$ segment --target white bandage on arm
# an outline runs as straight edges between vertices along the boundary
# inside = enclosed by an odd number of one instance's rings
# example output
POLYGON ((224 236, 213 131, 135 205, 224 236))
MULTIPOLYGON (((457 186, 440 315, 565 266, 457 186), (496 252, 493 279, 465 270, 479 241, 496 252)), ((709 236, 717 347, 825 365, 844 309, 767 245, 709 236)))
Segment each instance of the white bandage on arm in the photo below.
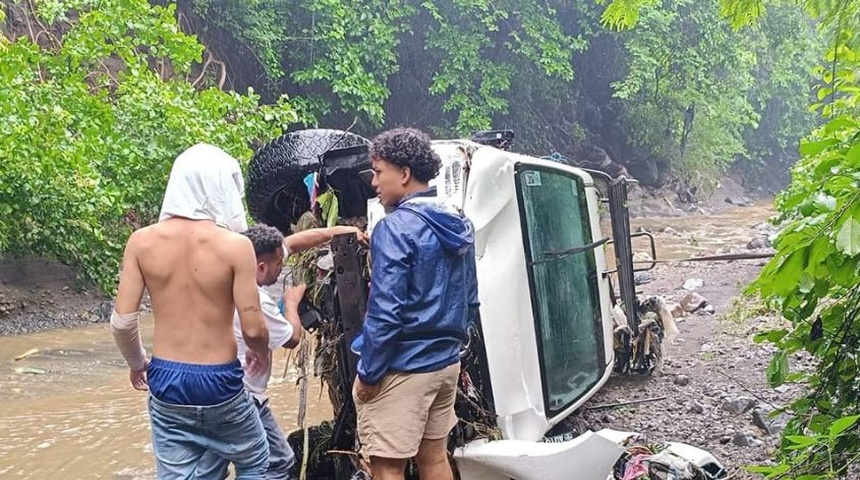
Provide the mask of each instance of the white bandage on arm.
POLYGON ((115 342, 119 348, 130 369, 135 370, 143 370, 146 366, 146 353, 141 340, 139 332, 139 312, 135 312, 126 314, 120 314, 113 310, 110 321, 111 331, 115 342))

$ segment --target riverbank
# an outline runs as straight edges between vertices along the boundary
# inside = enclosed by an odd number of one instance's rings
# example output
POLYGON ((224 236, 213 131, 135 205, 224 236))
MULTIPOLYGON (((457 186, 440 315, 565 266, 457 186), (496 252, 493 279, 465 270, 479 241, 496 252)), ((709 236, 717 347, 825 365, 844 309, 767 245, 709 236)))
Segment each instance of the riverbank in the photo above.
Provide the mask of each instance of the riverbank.
MULTIPOLYGON (((666 345, 664 368, 654 375, 640 378, 614 377, 578 415, 583 428, 610 428, 643 433, 654 441, 682 441, 713 452, 731 471, 734 479, 759 478, 743 471, 744 466, 767 461, 777 442, 781 419, 769 420, 763 414, 787 403, 797 392, 790 387, 775 391, 766 386, 765 371, 772 352, 770 346, 754 344, 752 335, 772 321, 755 303, 737 302, 738 295, 757 275, 765 261, 663 263, 638 276, 640 292, 678 301, 692 289, 705 298, 713 309, 713 314, 702 310, 677 319, 681 334, 678 343, 666 345), (638 404, 606 409, 605 404, 645 401, 638 404), (756 423, 766 425, 770 434, 756 423)), ((51 469, 81 455, 81 439, 73 432, 84 432, 95 444, 105 446, 124 441, 124 430, 112 430, 89 418, 108 404, 127 420, 145 430, 147 424, 143 397, 134 394, 127 385, 127 372, 112 343, 104 323, 110 311, 110 301, 92 292, 80 289, 71 270, 35 258, 13 270, 1 270, 0 299, 16 307, 0 319, 4 364, 1 399, 9 412, 0 418, 0 425, 18 425, 16 439, 51 458, 51 469), (49 432, 39 426, 21 428, 23 418, 43 418, 63 428, 49 432), (13 360, 33 348, 39 352, 18 362, 13 360), (36 335, 25 333, 33 330, 44 330, 36 335), (85 399, 86 408, 75 405, 85 399)), ((659 259, 674 260, 716 253, 748 252, 773 231, 764 222, 773 212, 767 200, 744 208, 714 201, 713 213, 666 217, 634 217, 632 229, 650 231, 656 238, 659 259)), ((115 473, 133 467, 134 474, 121 478, 150 478, 151 455, 144 430, 127 449, 118 452, 118 461, 108 469, 115 473)), ((295 426, 295 387, 288 382, 271 387, 283 426, 289 430, 295 426)), ((331 417, 326 398, 316 396, 310 413, 316 421, 331 417)), ((152 332, 149 319, 144 326, 145 338, 152 332)), ((638 253, 645 250, 638 242, 633 247, 638 253)), ((284 357, 276 370, 283 371, 284 357)), ((9 446, 6 453, 20 452, 9 446)), ((21 478, 43 478, 38 475, 21 478)))

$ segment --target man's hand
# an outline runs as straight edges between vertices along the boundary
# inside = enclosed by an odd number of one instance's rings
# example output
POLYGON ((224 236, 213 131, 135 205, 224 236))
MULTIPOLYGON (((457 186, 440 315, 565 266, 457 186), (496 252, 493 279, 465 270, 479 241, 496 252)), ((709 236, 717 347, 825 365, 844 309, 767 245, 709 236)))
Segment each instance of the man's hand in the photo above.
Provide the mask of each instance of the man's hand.
POLYGON ((134 389, 141 391, 148 391, 148 383, 146 374, 149 361, 150 360, 146 360, 146 363, 143 369, 139 370, 130 370, 130 381, 134 389))
POLYGON ((369 241, 369 238, 365 232, 356 227, 352 226, 335 226, 330 228, 331 236, 332 238, 337 235, 344 234, 355 233, 358 240, 361 244, 367 245, 369 241))
POLYGON ((379 392, 379 385, 368 385, 364 383, 357 377, 356 378, 354 392, 356 398, 363 403, 367 403, 377 396, 379 392))
POLYGON ((335 235, 355 233, 359 242, 366 245, 368 242, 368 236, 358 228, 353 226, 336 226, 327 228, 314 228, 301 231, 285 237, 284 244, 286 248, 291 254, 296 253, 310 249, 332 241, 335 235))
POLYGON ((257 376, 264 373, 268 367, 269 360, 268 355, 261 355, 253 350, 247 350, 245 355, 246 361, 245 368, 248 375, 257 376))
POLYGON ((293 307, 297 308, 303 297, 306 290, 306 284, 300 284, 295 286, 285 286, 283 297, 286 308, 293 307))

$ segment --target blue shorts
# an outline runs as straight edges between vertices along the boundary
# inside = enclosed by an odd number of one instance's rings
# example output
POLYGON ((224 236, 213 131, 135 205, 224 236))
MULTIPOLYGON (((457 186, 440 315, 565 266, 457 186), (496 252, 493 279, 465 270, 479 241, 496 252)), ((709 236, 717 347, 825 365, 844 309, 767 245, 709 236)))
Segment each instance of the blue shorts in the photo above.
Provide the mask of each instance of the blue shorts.
POLYGON ((176 405, 162 401, 151 395, 149 399, 149 410, 152 427, 153 446, 159 480, 180 480, 193 479, 198 465, 206 452, 213 452, 219 457, 234 463, 236 470, 236 479, 264 479, 269 462, 269 449, 265 431, 257 409, 247 392, 243 391, 233 398, 221 404, 206 406, 176 405))
POLYGON ((244 391, 242 366, 238 359, 228 364, 206 365, 190 364, 165 360, 154 357, 150 361, 147 371, 147 380, 151 394, 157 399, 163 402, 176 405, 208 406, 221 404, 233 398, 239 393, 244 391))

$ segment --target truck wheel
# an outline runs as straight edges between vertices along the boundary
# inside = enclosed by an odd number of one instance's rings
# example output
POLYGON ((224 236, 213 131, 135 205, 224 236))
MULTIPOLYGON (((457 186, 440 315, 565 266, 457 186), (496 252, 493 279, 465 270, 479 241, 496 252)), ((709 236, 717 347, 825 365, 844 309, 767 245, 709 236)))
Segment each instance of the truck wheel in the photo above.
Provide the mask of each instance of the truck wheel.
POLYGON ((288 133, 270 142, 258 150, 250 162, 246 188, 246 194, 250 214, 255 221, 277 227, 282 233, 287 234, 302 214, 311 208, 308 190, 303 181, 307 174, 318 170, 321 156, 329 150, 353 147, 370 143, 367 139, 352 133, 331 129, 308 129, 288 133))

